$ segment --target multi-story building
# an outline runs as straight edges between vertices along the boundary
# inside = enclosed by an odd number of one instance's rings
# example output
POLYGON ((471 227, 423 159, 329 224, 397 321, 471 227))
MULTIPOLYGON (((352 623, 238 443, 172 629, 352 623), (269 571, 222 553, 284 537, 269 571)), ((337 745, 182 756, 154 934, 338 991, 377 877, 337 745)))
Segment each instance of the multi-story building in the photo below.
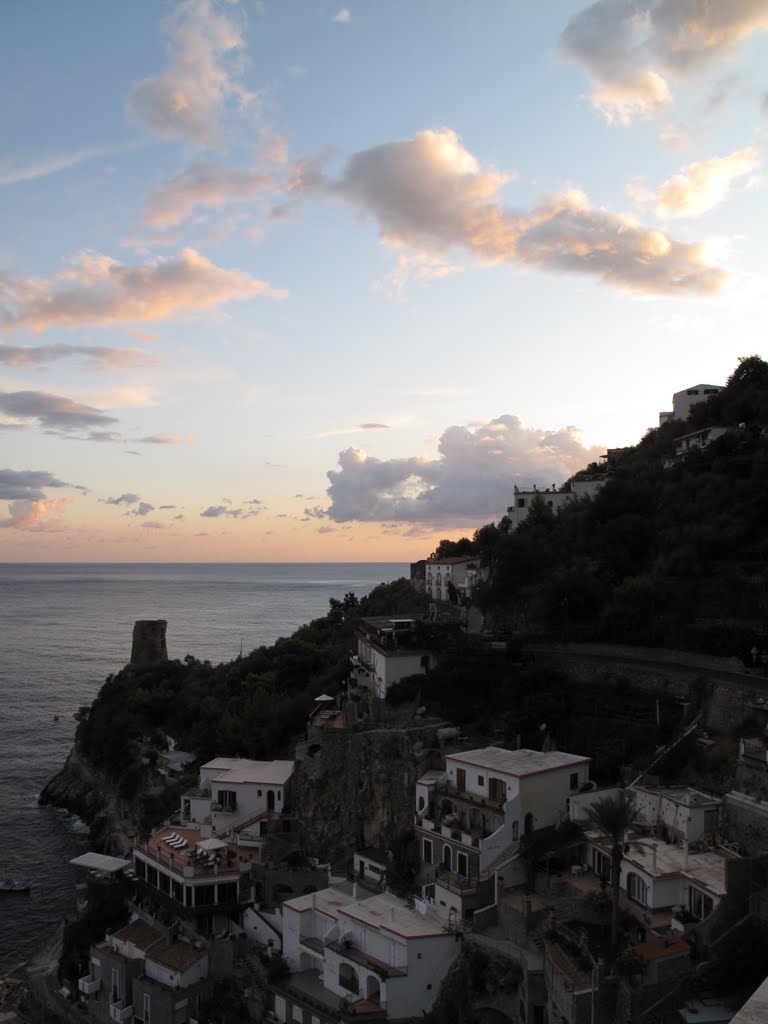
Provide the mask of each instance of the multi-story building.
POLYGON ((389 687, 407 676, 424 673, 435 664, 436 659, 431 652, 419 644, 417 637, 417 620, 413 618, 373 617, 362 619, 357 634, 358 651, 351 661, 356 684, 365 686, 380 699, 384 698, 389 687))
POLYGON ((171 941, 167 932, 140 920, 134 920, 91 948, 89 974, 79 979, 80 998, 92 1018, 105 1024, 133 1024, 136 1020, 146 1024, 184 1024, 199 1017, 199 1003, 210 994, 207 951, 189 943, 171 941))
POLYGON ((723 391, 723 385, 698 384, 673 394, 673 410, 659 413, 659 426, 672 420, 687 420, 693 405, 723 391))
POLYGON ((463 603, 471 598, 473 590, 479 581, 487 575, 487 571, 481 568, 479 556, 456 556, 454 557, 431 558, 426 561, 425 572, 425 591, 433 601, 451 601, 452 594, 459 603, 463 603))
POLYGON ((200 767, 198 787, 184 793, 181 799, 181 824, 208 826, 210 835, 244 827, 246 822, 281 814, 288 804, 291 777, 294 769, 294 761, 259 761, 237 758, 219 757, 200 767))
POLYGON ((516 876, 520 837, 541 828, 561 823, 569 818, 569 798, 589 782, 589 758, 557 751, 510 750, 490 747, 446 755, 444 771, 432 770, 420 778, 416 786, 416 835, 419 842, 423 893, 444 916, 463 918, 472 917, 474 910, 493 901, 495 878, 503 868, 508 884, 516 876))
POLYGON ((432 1008, 443 979, 461 948, 458 935, 447 923, 420 899, 413 908, 389 892, 374 894, 346 884, 283 903, 283 955, 293 974, 274 983, 274 1013, 280 1021, 300 1020, 306 1010, 323 1022, 336 1020, 346 1012, 353 1019, 381 1016, 396 1020, 421 1016, 432 1008))
POLYGON ((576 475, 571 481, 569 490, 560 490, 554 486, 541 490, 535 487, 531 490, 521 490, 515 484, 513 504, 507 507, 507 516, 510 521, 510 529, 516 529, 530 514, 532 504, 537 499, 543 500, 546 506, 556 513, 573 499, 594 497, 608 478, 607 473, 592 475, 585 473, 576 475))

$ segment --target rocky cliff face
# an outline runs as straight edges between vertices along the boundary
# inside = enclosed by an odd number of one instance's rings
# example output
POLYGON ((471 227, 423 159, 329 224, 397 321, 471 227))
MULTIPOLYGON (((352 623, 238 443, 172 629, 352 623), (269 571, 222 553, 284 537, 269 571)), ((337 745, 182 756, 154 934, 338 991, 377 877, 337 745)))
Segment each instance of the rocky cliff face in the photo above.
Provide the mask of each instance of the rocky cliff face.
POLYGON ((44 788, 39 799, 39 803, 64 808, 77 815, 90 826, 90 841, 95 850, 122 857, 130 850, 131 843, 129 835, 133 830, 125 804, 118 796, 109 780, 81 757, 76 747, 73 747, 62 769, 44 788))
POLYGON ((390 842, 413 825, 415 783, 425 770, 438 762, 436 727, 424 725, 407 728, 382 728, 363 731, 328 730, 305 750, 299 750, 292 792, 292 807, 304 828, 306 851, 311 856, 334 859, 366 846, 389 847, 390 842))

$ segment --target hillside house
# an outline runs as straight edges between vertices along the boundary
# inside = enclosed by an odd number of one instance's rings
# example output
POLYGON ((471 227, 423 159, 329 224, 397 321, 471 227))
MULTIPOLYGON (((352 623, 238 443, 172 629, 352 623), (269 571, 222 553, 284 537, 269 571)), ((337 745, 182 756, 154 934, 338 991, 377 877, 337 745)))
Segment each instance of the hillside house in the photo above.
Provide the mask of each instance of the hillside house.
POLYGON ((316 1015, 322 1024, 348 1014, 349 1019, 401 1019, 419 1017, 431 1009, 442 981, 461 948, 459 935, 421 900, 413 907, 387 891, 374 895, 348 883, 283 903, 283 955, 293 973, 287 980, 274 983, 274 1013, 279 1021, 299 1021, 304 1010, 316 1015))
POLYGON ((710 426, 686 434, 676 439, 675 444, 675 455, 665 460, 664 464, 667 469, 692 451, 704 449, 715 440, 727 432, 727 428, 714 426, 710 426))
POLYGON ((457 556, 453 557, 431 558, 426 561, 425 574, 425 591, 434 602, 451 601, 452 592, 460 603, 470 600, 473 590, 479 581, 487 576, 487 570, 481 569, 479 556, 457 556))
POLYGON ((231 829, 237 824, 263 817, 279 815, 288 804, 290 782, 294 766, 294 761, 259 761, 237 758, 219 757, 200 767, 198 787, 183 794, 181 801, 181 825, 209 825, 211 835, 231 829))
POLYGON ((91 948, 89 974, 79 979, 80 1000, 91 1018, 104 1024, 133 1024, 134 1020, 155 1024, 184 1024, 199 1017, 199 1003, 210 994, 207 952, 188 943, 169 941, 166 933, 140 920, 134 920, 91 948))
POLYGON ((511 751, 494 746, 445 756, 445 771, 431 770, 417 781, 415 827, 419 844, 423 893, 444 916, 471 917, 476 909, 494 899, 494 877, 503 867, 507 884, 521 871, 517 862, 520 838, 538 829, 568 820, 570 796, 589 784, 589 758, 557 751, 542 752, 525 749, 511 751))
POLYGON ((569 502, 578 498, 593 498, 608 479, 607 474, 589 475, 585 473, 575 476, 570 484, 570 490, 560 490, 554 485, 541 491, 535 487, 531 490, 521 490, 515 484, 513 505, 508 506, 506 514, 511 524, 510 529, 515 529, 528 518, 534 499, 539 498, 556 514, 569 502))
POLYGON ((357 632, 357 654, 352 657, 353 678, 357 685, 363 685, 382 700, 390 686, 409 675, 423 674, 436 663, 435 655, 418 643, 416 618, 370 617, 360 620, 360 628, 357 632))
POLYGON ((712 395, 720 393, 723 389, 722 385, 698 384, 673 394, 673 410, 659 413, 659 426, 672 420, 684 420, 688 419, 692 406, 698 402, 704 401, 712 395))

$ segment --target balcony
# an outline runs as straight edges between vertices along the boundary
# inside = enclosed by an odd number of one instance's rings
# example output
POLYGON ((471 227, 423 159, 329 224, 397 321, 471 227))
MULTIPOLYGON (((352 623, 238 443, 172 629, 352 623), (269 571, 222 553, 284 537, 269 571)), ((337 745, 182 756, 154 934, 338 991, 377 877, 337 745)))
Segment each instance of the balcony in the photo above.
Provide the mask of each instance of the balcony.
POLYGON ((78 989, 80 993, 89 996, 97 992, 101 989, 101 978, 95 978, 90 974, 83 977, 78 980, 78 989))
POLYGON ((382 979, 407 976, 407 968, 401 968, 392 966, 369 955, 352 944, 347 939, 341 943, 335 941, 327 942, 327 948, 347 959, 370 970, 382 979))
POLYGON ((118 1000, 117 1002, 111 1003, 109 1008, 110 1018, 116 1024, 126 1024, 133 1016, 133 1004, 126 1004, 124 1000, 118 1000))

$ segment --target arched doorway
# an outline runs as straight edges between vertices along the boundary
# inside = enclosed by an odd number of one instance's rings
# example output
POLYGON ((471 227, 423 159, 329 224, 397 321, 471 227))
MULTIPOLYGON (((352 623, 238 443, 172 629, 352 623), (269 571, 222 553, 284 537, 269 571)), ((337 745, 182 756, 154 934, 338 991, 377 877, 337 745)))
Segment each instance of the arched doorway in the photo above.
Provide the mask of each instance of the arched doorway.
POLYGON ((451 846, 445 844, 443 850, 443 855, 442 859, 443 867, 450 872, 452 865, 451 846))
POLYGON ((367 979, 366 994, 366 998, 371 1002, 379 1006, 381 1002, 380 984, 377 978, 376 978, 370 974, 367 979))

